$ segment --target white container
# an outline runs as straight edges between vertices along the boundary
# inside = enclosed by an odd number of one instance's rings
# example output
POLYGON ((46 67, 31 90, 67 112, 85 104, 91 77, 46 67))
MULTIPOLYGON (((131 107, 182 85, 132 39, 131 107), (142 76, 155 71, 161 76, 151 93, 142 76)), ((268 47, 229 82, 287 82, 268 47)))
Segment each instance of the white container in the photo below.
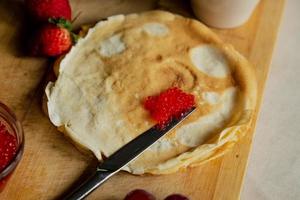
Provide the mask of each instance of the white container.
POLYGON ((259 1, 260 0, 191 0, 192 8, 197 18, 206 24, 213 27, 220 28, 231 28, 239 26, 246 22, 248 20, 259 1))

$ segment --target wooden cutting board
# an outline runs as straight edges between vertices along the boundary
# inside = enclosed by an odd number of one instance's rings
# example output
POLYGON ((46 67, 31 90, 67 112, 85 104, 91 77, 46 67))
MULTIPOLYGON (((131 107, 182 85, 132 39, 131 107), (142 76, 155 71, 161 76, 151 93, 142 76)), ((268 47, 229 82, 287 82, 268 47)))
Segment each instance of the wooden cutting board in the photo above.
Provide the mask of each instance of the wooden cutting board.
MULTIPOLYGON (((23 199, 27 200, 48 199, 58 199, 68 188, 88 175, 96 166, 95 159, 83 155, 79 152, 57 132, 55 128, 43 114, 41 108, 41 99, 43 92, 42 86, 51 64, 50 59, 26 57, 22 47, 27 42, 26 29, 28 25, 21 1, 1 1, 0 8, 0 100, 13 109, 22 122, 25 133, 25 152, 21 163, 15 172, 4 191, 0 195, 0 199, 11 200, 23 199)), ((233 200, 239 198, 255 127, 254 122, 252 128, 248 133, 246 137, 235 146, 233 150, 224 156, 199 167, 170 175, 137 177, 124 173, 118 174, 93 193, 88 199, 109 200, 115 200, 122 199, 126 193, 135 188, 142 188, 154 193, 159 200, 171 193, 182 193, 194 200, 208 200, 212 199, 233 200)), ((268 73, 273 49, 284 5, 284 0, 262 0, 249 22, 239 28, 227 30, 214 30, 227 42, 231 43, 254 64, 257 73, 259 98, 256 115, 258 113, 265 83, 268 73)), ((83 23, 95 22, 103 18, 114 14, 136 12, 155 8, 157 2, 153 0, 146 0, 142 1, 136 0, 73 0, 72 5, 74 16, 77 12, 82 12, 75 24, 77 27, 83 23)), ((163 1, 160 6, 192 17, 188 1, 163 1)))

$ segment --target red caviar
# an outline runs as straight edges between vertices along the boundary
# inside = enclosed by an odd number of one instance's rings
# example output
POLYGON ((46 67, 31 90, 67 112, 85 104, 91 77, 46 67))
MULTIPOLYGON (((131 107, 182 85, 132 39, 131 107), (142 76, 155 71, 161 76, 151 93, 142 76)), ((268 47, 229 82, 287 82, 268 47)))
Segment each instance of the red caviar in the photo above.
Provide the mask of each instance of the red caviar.
POLYGON ((10 133, 5 125, 0 120, 0 172, 7 166, 14 157, 16 153, 17 149, 17 141, 15 136, 10 133))
MULTIPOLYGON (((13 159, 16 154, 17 148, 17 141, 15 136, 10 133, 5 124, 0 121, 0 172, 6 168, 4 167, 7 167, 13 159)), ((0 180, 0 192, 3 190, 6 183, 10 176, 10 174, 0 180)))
POLYGON ((178 88, 174 87, 162 92, 158 96, 153 96, 147 97, 144 103, 144 107, 149 111, 151 116, 154 120, 158 122, 158 124, 163 126, 172 120, 172 118, 180 117, 182 114, 190 109, 194 106, 195 106, 195 99, 193 95, 184 92, 178 88))

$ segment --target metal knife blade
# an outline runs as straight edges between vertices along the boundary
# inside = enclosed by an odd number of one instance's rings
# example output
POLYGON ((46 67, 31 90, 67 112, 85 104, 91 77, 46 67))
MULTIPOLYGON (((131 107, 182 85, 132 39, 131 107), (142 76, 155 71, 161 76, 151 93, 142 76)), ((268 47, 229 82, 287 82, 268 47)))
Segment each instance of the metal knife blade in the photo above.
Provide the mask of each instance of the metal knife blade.
POLYGON ((154 126, 128 143, 113 154, 104 161, 99 167, 99 169, 103 169, 113 171, 119 170, 126 165, 131 161, 137 157, 148 148, 151 146, 158 140, 168 132, 173 129, 183 120, 188 116, 194 111, 195 107, 194 107, 188 111, 181 116, 180 118, 176 119, 177 118, 174 119, 162 129, 157 126, 158 125, 154 126))
POLYGON ((72 200, 79 200, 84 198, 90 194, 94 190, 103 183, 109 178, 121 170, 125 166, 140 155, 168 132, 173 129, 182 121, 190 115, 195 109, 195 106, 182 115, 180 118, 175 118, 168 124, 163 128, 161 128, 157 125, 151 128, 128 143, 122 147, 109 157, 101 164, 98 167, 94 175, 93 175, 88 179, 81 185, 67 196, 63 199, 72 200))

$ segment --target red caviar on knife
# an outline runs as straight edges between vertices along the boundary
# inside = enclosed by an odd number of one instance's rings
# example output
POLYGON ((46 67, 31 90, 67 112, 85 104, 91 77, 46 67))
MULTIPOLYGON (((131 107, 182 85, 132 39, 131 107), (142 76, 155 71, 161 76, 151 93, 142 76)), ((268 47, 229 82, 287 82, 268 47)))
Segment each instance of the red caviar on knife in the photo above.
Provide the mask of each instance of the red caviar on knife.
POLYGON ((180 117, 182 114, 190 109, 194 106, 195 106, 195 97, 191 94, 186 93, 180 89, 176 87, 174 87, 162 92, 159 95, 155 96, 148 96, 144 102, 144 107, 149 111, 152 118, 162 127, 168 123, 174 118, 180 117))

